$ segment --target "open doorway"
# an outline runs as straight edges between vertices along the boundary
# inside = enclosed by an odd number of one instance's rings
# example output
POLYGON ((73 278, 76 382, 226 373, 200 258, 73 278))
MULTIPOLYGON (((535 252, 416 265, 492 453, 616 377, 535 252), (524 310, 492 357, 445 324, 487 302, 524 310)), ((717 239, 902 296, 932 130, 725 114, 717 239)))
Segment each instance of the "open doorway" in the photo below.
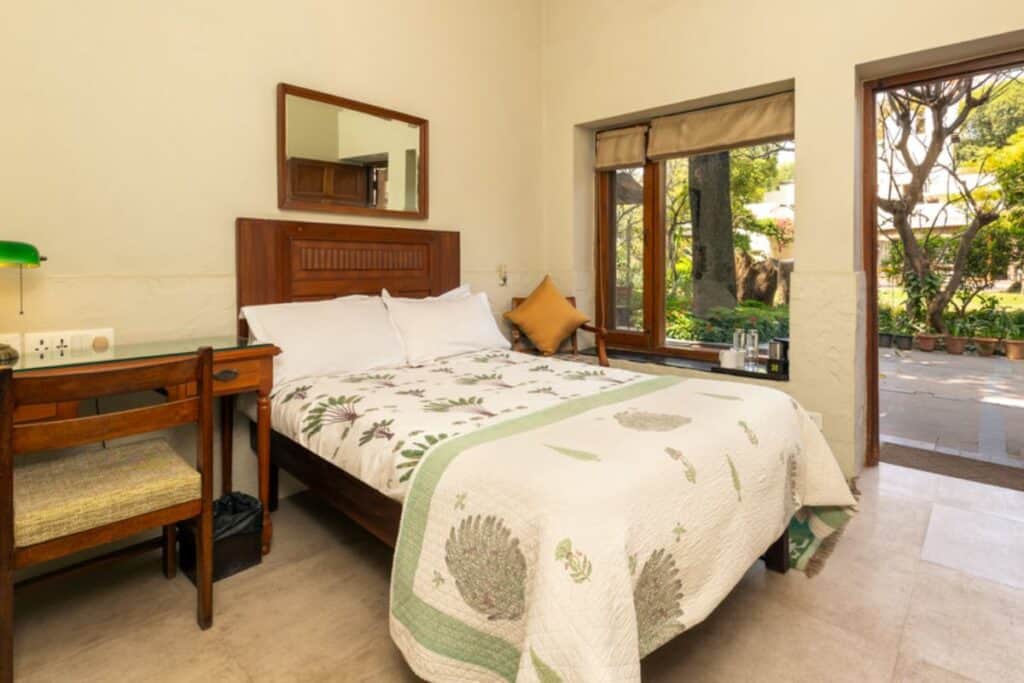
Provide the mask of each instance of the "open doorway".
POLYGON ((1020 290, 1024 271, 1024 51, 882 79, 864 84, 864 262, 868 285, 868 462, 887 461, 1024 490, 1024 293, 1020 290))

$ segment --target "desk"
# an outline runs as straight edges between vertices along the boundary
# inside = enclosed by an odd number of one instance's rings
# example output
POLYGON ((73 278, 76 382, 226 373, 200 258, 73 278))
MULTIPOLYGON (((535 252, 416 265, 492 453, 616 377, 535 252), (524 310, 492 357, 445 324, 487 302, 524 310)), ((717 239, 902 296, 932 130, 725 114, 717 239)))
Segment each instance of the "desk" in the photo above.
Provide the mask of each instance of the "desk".
MULTIPOLYGON (((271 344, 248 344, 235 337, 217 337, 137 344, 117 345, 103 352, 84 351, 60 357, 52 355, 40 358, 25 353, 13 366, 15 382, 21 376, 47 376, 73 374, 100 365, 116 367, 133 367, 154 359, 163 359, 193 353, 200 347, 209 346, 214 349, 213 392, 221 404, 222 491, 228 493, 232 488, 234 410, 237 393, 257 392, 257 442, 259 497, 263 505, 263 553, 269 553, 272 537, 272 524, 270 516, 270 393, 273 383, 273 357, 281 351, 271 344)), ((33 405, 17 410, 14 416, 14 422, 66 419, 78 415, 79 402, 33 405)), ((194 385, 165 388, 170 399, 194 393, 194 385)))

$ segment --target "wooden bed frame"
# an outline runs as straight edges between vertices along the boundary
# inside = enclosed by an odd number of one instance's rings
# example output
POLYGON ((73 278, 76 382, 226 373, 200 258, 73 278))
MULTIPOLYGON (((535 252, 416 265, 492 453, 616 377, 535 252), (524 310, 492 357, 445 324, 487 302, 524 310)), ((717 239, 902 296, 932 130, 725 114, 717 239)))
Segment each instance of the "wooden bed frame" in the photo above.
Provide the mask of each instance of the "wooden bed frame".
MULTIPOLYGON (((436 296, 460 285, 459 234, 455 232, 388 228, 261 219, 239 218, 236 222, 237 306, 323 299, 353 294, 378 295, 383 287, 398 295, 410 297, 436 296)), ((286 471, 382 541, 393 547, 396 543, 402 505, 283 435, 271 430, 270 510, 277 509, 279 467, 286 471)), ((784 533, 762 556, 770 570, 785 572, 788 567, 788 533, 784 533)), ((249 335, 244 320, 239 319, 239 336, 249 335)), ((255 445, 255 424, 250 423, 250 437, 255 445)))

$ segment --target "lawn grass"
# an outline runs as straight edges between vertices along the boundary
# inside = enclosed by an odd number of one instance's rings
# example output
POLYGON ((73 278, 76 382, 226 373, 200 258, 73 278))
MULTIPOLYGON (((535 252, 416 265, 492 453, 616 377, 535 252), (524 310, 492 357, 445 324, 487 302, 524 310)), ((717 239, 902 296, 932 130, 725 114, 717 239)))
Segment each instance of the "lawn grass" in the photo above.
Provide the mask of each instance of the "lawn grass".
MULTIPOLYGON (((1010 310, 1024 310, 1024 293, 1014 293, 995 291, 985 292, 985 295, 995 297, 998 307, 1010 310)), ((879 286, 878 299, 879 304, 893 308, 902 307, 906 299, 905 291, 900 287, 883 287, 879 286)), ((976 298, 967 309, 973 310, 981 307, 981 301, 976 298)))

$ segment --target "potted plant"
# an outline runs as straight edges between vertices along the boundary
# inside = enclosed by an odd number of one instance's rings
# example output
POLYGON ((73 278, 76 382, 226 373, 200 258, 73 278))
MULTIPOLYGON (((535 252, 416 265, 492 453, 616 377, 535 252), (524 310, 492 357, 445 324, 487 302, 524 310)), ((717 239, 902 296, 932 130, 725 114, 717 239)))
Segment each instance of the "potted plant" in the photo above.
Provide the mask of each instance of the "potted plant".
POLYGON ((916 344, 918 349, 924 352, 933 352, 937 347, 938 342, 941 336, 933 332, 929 324, 924 323, 917 328, 918 330, 915 335, 916 344))
POLYGON ((1002 346, 1011 360, 1024 360, 1024 314, 1018 313, 1016 316, 1008 310, 1000 310, 998 320, 998 330, 1002 339, 1002 346))
POLYGON ((995 352, 998 348, 1002 332, 998 312, 993 311, 979 319, 974 336, 974 343, 979 355, 985 357, 993 356, 995 352))
POLYGON ((972 333, 972 324, 970 320, 963 316, 958 316, 950 320, 948 324, 949 332, 945 337, 944 343, 946 352, 955 355, 962 355, 966 349, 972 333))
POLYGON ((879 348, 889 348, 893 345, 894 318, 892 309, 881 305, 878 310, 879 344, 879 348))
POLYGON ((894 314, 892 326, 893 332, 893 345, 900 350, 909 350, 912 348, 913 338, 912 334, 914 329, 913 324, 909 317, 906 313, 903 312, 894 314))

